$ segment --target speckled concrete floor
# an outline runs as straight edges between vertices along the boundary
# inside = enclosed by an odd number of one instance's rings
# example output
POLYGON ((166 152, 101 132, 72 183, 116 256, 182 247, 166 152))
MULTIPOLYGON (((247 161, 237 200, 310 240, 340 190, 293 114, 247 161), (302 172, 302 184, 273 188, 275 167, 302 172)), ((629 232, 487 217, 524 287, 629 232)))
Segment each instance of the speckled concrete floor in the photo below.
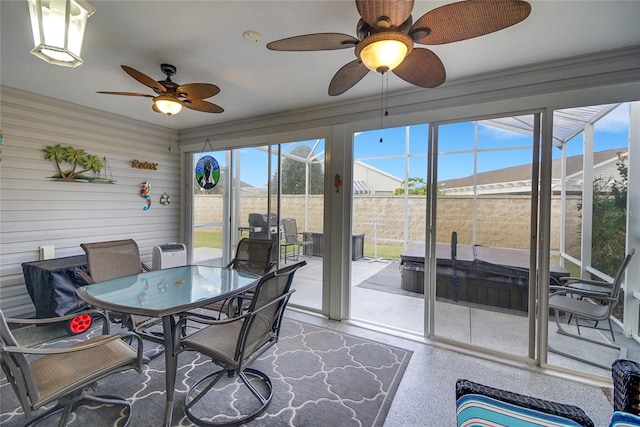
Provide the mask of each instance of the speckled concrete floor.
POLYGON ((602 387, 587 384, 536 371, 525 366, 511 365, 463 354, 436 346, 398 337, 348 324, 328 320, 315 316, 289 309, 286 316, 300 320, 383 342, 412 350, 413 354, 386 419, 385 426, 392 427, 424 426, 443 427, 456 425, 455 391, 455 383, 458 378, 464 378, 487 385, 537 397, 578 406, 582 408, 594 422, 596 426, 607 426, 612 412, 612 407, 602 387))

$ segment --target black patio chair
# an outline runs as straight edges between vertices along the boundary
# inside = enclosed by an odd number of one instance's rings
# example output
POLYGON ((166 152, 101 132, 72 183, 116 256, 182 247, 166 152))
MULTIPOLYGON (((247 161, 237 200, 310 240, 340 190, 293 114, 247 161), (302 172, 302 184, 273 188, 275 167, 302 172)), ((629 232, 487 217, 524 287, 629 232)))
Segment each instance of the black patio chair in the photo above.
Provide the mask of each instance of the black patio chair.
POLYGON ((40 325, 68 320, 77 314, 45 319, 18 319, 6 318, 0 309, 0 335, 1 339, 0 358, 2 368, 22 407, 29 427, 62 412, 59 426, 65 426, 67 419, 76 407, 93 402, 125 406, 126 426, 131 415, 131 404, 125 399, 114 396, 97 396, 88 394, 87 389, 97 381, 116 373, 134 369, 140 372, 143 361, 142 339, 132 331, 108 335, 108 318, 102 311, 90 310, 83 313, 92 316, 101 316, 103 323, 103 334, 71 346, 61 347, 24 347, 19 344, 8 325, 12 323, 40 325), (137 340, 137 349, 131 348, 122 338, 137 340), (57 403, 39 414, 35 412, 53 402, 57 403), (32 359, 26 355, 35 355, 39 357, 32 359))
MULTIPOLYGON (((234 259, 225 267, 255 274, 259 276, 263 276, 271 271, 275 266, 271 259, 272 250, 276 243, 275 241, 255 238, 244 238, 237 244, 234 259)), ((226 300, 205 306, 202 308, 219 313, 216 318, 220 319, 222 314, 231 317, 238 315, 242 310, 243 304, 246 304, 252 297, 252 292, 251 291, 232 297, 226 300)))
POLYGON ((221 368, 196 381, 190 388, 185 399, 185 411, 189 419, 197 425, 241 425, 257 417, 267 408, 273 396, 273 388, 270 378, 264 373, 248 366, 259 356, 278 341, 284 311, 294 290, 290 289, 295 272, 307 262, 303 261, 268 274, 260 279, 247 312, 237 317, 216 321, 189 314, 179 322, 195 321, 208 325, 181 340, 179 351, 196 351, 208 357, 221 368), (230 384, 218 385, 225 376, 229 379, 238 377, 240 382, 227 387, 230 384), (243 384, 246 388, 249 393, 243 393, 243 384))
MULTIPOLYGON (((134 240, 130 239, 107 241, 89 243, 81 243, 81 248, 85 251, 87 258, 88 270, 80 275, 90 284, 145 272, 151 269, 141 261, 138 245, 134 240)), ((157 328, 151 329, 161 324, 161 319, 127 313, 110 313, 111 319, 122 324, 126 328, 139 334, 144 338, 161 345, 164 341, 162 334, 157 328)))

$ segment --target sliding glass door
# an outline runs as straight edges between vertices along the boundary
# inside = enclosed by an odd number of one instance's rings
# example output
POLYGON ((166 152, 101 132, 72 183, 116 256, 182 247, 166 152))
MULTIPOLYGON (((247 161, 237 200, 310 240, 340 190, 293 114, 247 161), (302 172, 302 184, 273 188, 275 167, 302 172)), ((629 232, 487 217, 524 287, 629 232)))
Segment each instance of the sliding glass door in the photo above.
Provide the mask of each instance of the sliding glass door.
MULTIPOLYGON (((439 338, 521 357, 533 357, 534 350, 532 333, 535 317, 531 311, 531 295, 535 296, 536 288, 531 273, 536 271, 535 221, 537 209, 538 167, 534 115, 518 116, 437 125, 434 134, 436 181, 433 187, 435 191, 435 240, 428 253, 432 254, 427 269, 435 289, 431 288, 431 333, 439 338)), ((409 261, 417 269, 424 264, 424 253, 416 253, 409 261)))
POLYGON ((222 266, 226 266, 233 257, 238 241, 244 237, 273 240, 275 244, 271 259, 276 268, 301 260, 307 260, 307 266, 296 274, 296 290, 290 304, 317 311, 322 309, 322 251, 323 231, 324 139, 317 139, 237 149, 194 153, 192 159, 195 171, 193 183, 192 224, 193 262, 222 266))
POLYGON ((421 253, 424 258, 427 161, 427 124, 363 132, 355 135, 353 147, 354 151, 352 201, 353 211, 351 249, 351 318, 421 335, 424 331, 424 267, 409 263, 412 254, 421 253))

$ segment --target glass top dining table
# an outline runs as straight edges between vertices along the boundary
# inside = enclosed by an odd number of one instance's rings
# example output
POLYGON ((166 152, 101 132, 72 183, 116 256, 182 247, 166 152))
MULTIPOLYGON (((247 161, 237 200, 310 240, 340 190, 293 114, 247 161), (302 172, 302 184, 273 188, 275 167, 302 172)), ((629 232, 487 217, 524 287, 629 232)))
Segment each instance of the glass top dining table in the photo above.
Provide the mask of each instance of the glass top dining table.
POLYGON ((175 379, 177 368, 177 351, 181 334, 176 330, 176 316, 187 311, 207 305, 246 291, 256 286, 260 277, 254 274, 226 268, 200 265, 190 265, 140 273, 87 285, 77 289, 78 296, 92 305, 109 311, 160 318, 162 319, 166 377, 166 399, 164 419, 164 426, 171 425, 175 379))

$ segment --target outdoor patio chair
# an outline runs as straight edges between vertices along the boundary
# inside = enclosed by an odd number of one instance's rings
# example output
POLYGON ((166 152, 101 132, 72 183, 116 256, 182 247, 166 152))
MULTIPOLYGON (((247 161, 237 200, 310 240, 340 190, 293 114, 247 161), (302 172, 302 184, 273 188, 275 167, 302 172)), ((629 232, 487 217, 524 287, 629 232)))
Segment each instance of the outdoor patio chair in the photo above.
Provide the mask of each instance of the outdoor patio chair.
POLYGON ((294 250, 292 255, 292 259, 297 260, 299 259, 300 251, 306 247, 313 245, 313 241, 305 239, 304 234, 298 233, 296 220, 293 218, 283 218, 281 222, 283 232, 284 242, 280 244, 284 247, 284 261, 286 265, 288 251, 288 247, 292 247, 294 250), (302 234, 303 240, 298 239, 302 234))
MULTIPOLYGON (((610 335, 615 343, 615 338, 610 318, 619 300, 619 294, 626 269, 635 252, 633 248, 624 259, 612 283, 574 278, 565 278, 561 279, 562 286, 550 286, 549 308, 555 310, 555 318, 558 329, 557 333, 615 349, 621 348, 614 344, 580 335, 580 319, 583 319, 596 322, 592 327, 597 329, 597 322, 608 321, 610 335), (576 326, 578 334, 574 334, 563 327, 560 322, 560 315, 561 311, 576 319, 576 326)), ((610 368, 597 363, 556 349, 550 346, 549 351, 606 369, 610 368)))
POLYGON ((75 314, 45 319, 18 319, 6 318, 0 309, 0 332, 1 340, 0 357, 2 368, 18 399, 29 425, 33 425, 63 411, 58 425, 64 426, 69 416, 76 407, 91 402, 125 406, 126 424, 131 416, 131 405, 127 400, 114 396, 96 396, 87 394, 86 389, 97 381, 116 373, 133 369, 140 372, 143 361, 142 342, 139 336, 131 332, 124 332, 108 336, 108 318, 103 312, 96 310, 89 310, 83 313, 93 316, 101 316, 103 323, 103 334, 74 345, 65 347, 26 347, 20 346, 9 327, 9 323, 30 324, 42 325, 72 319, 75 314), (137 350, 125 343, 123 337, 137 340, 137 350), (58 403, 39 414, 35 413, 41 408, 54 402, 58 403), (37 358, 27 356, 34 354, 37 358))
MULTIPOLYGON (((151 270, 141 260, 137 243, 131 239, 89 243, 84 243, 80 245, 87 255, 88 270, 80 274, 90 284, 136 274, 151 270)), ((160 323, 159 319, 125 313, 112 313, 111 319, 121 323, 130 330, 140 333, 143 337, 162 344, 163 339, 158 336, 159 332, 151 332, 147 329, 160 323)))
POLYGON ((242 271, 249 272, 262 276, 271 271, 275 265, 271 260, 271 251, 276 242, 272 240, 248 238, 244 238, 239 241, 237 246, 234 258, 226 267, 242 271))
MULTIPOLYGON (((263 276, 271 271, 276 265, 271 261, 271 254, 276 242, 271 240, 252 238, 242 238, 238 244, 236 249, 234 259, 225 267, 263 276)), ((224 314, 230 317, 240 314, 241 306, 248 303, 252 297, 252 292, 248 292, 239 296, 235 296, 224 301, 208 305, 202 308, 224 314)))
POLYGON ((493 426, 497 425, 506 426, 532 427, 536 426, 575 426, 594 427, 594 423, 581 408, 508 391, 484 385, 464 379, 458 379, 456 383, 456 404, 457 426, 493 426))
POLYGON ((87 255, 88 271, 84 276, 88 283, 94 283, 135 274, 150 270, 147 266, 142 263, 140 259, 139 248, 135 241, 131 239, 119 240, 90 243, 83 243, 80 245, 87 255))
MULTIPOLYGON (((464 379, 457 379, 456 387, 457 426, 475 426, 516 425, 520 427, 538 427, 543 425, 564 426, 595 426, 593 422, 582 409, 576 406, 550 401, 491 387, 464 379)), ((640 364, 626 359, 618 359, 613 362, 611 368, 613 380, 614 405, 609 427, 640 426, 640 364)))
POLYGON ((612 373, 614 388, 614 411, 621 411, 637 415, 640 415, 640 363, 626 359, 618 359, 612 363, 612 373))
POLYGON ((290 297, 294 290, 290 289, 295 272, 307 262, 303 261, 265 275, 261 278, 255 289, 253 298, 247 312, 237 317, 216 321, 189 315, 179 322, 196 321, 208 325, 181 340, 179 351, 196 351, 208 357, 221 368, 198 380, 190 387, 185 398, 185 411, 189 419, 197 425, 240 425, 253 419, 262 413, 270 403, 273 396, 273 388, 270 378, 264 373, 248 366, 259 356, 278 341, 283 314, 290 297))

